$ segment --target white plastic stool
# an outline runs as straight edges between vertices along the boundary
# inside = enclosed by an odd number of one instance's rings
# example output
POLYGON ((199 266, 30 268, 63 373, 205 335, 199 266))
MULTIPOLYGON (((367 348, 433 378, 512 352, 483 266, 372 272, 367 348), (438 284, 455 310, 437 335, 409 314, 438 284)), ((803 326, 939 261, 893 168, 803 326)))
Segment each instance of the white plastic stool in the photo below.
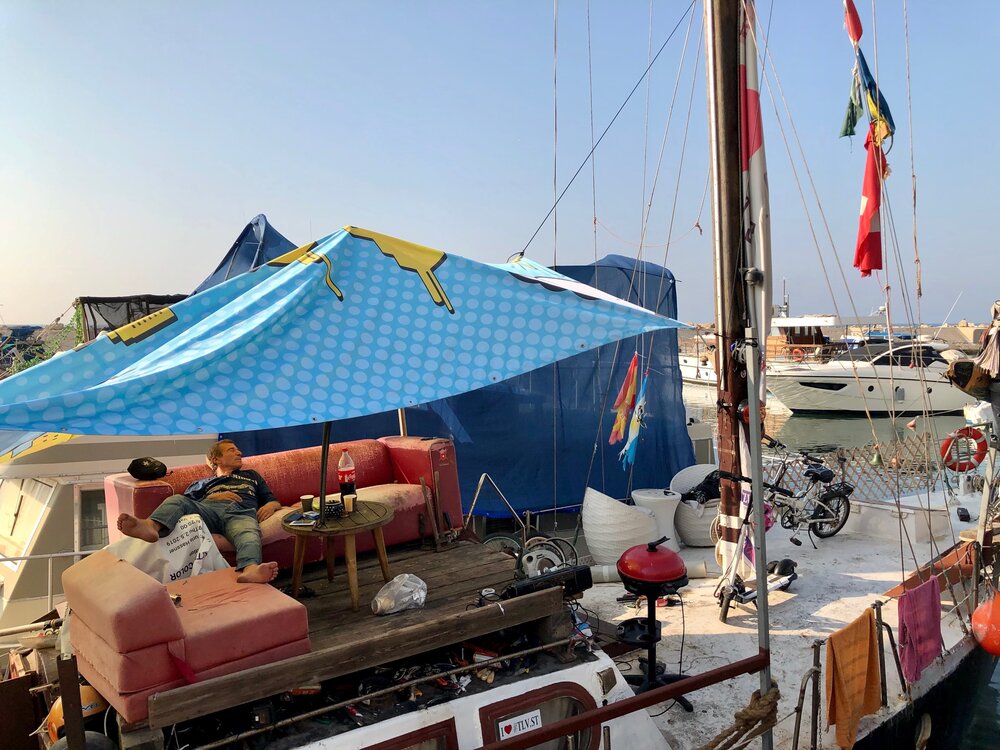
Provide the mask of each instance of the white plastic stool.
POLYGON ((664 546, 674 551, 679 551, 680 547, 678 543, 674 525, 674 516, 681 497, 679 493, 661 489, 641 489, 632 491, 632 499, 637 507, 646 508, 652 511, 656 519, 659 535, 669 537, 664 546))

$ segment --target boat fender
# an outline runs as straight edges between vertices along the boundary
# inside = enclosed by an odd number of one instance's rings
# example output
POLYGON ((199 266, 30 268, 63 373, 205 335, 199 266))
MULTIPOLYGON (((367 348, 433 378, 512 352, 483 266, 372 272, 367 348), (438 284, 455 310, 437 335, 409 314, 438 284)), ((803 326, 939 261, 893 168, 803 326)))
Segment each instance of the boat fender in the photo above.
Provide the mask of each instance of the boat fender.
POLYGON ((994 596, 977 607, 972 616, 972 628, 974 636, 982 648, 994 656, 1000 655, 1000 601, 994 596))
POLYGON ((805 353, 803 349, 799 348, 794 348, 791 352, 791 359, 796 362, 802 362, 805 358, 805 353))
POLYGON ((988 446, 986 438, 981 431, 973 427, 964 427, 949 434, 942 443, 940 453, 946 467, 956 472, 962 473, 975 470, 985 458, 988 446), (953 452, 954 443, 961 438, 967 439, 975 442, 976 448, 975 453, 969 456, 967 460, 960 460, 953 452))
POLYGON ((621 581, 616 565, 593 565, 591 568, 591 575, 594 583, 610 583, 621 581))

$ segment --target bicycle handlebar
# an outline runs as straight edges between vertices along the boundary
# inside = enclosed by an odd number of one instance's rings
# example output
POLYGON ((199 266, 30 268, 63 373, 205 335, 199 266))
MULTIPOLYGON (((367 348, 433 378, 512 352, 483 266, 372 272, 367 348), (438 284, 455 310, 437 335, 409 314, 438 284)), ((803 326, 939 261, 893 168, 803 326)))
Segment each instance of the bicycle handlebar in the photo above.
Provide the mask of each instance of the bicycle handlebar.
MULTIPOLYGON (((782 443, 778 440, 764 433, 761 438, 762 442, 766 444, 768 448, 788 451, 788 446, 782 443)), ((820 464, 824 464, 824 460, 805 451, 793 451, 798 455, 807 461, 820 464)))
MULTIPOLYGON (((732 481, 752 483, 752 479, 747 477, 726 471, 720 470, 718 471, 720 478, 728 479, 732 481)), ((762 485, 778 494, 788 497, 793 497, 794 493, 777 485, 762 481, 762 485)))

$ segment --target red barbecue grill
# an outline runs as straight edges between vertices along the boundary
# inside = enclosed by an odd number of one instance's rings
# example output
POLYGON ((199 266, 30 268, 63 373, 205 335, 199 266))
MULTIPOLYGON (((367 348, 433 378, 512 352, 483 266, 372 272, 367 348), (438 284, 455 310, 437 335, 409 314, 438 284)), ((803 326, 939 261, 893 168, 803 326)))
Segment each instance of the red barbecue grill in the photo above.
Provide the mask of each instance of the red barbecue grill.
MULTIPOLYGON (((632 547, 625 551, 618 560, 617 569, 626 590, 638 596, 646 596, 647 616, 623 621, 618 628, 619 638, 630 645, 647 648, 646 673, 637 675, 625 675, 626 682, 634 686, 636 694, 688 678, 683 674, 667 674, 661 664, 656 662, 656 645, 661 639, 661 624, 656 617, 656 599, 670 595, 677 594, 678 590, 688 584, 686 566, 678 554, 660 545, 667 541, 668 537, 662 537, 656 541, 632 547)), ((687 711, 693 711, 693 705, 685 697, 676 697, 677 702, 687 711)))

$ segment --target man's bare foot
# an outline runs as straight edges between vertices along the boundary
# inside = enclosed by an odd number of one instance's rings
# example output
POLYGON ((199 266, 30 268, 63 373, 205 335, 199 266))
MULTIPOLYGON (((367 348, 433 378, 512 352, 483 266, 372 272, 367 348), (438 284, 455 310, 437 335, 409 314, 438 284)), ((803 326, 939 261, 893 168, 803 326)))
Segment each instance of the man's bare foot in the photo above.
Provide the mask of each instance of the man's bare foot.
POLYGON ((268 583, 276 577, 278 570, 278 564, 275 562, 264 562, 266 563, 247 565, 238 576, 237 581, 241 583, 268 583))
POLYGON ((157 541, 160 537, 159 532, 161 527, 158 523, 150 519, 140 519, 126 513, 122 513, 118 518, 117 523, 117 527, 121 532, 127 536, 135 538, 152 543, 157 541))

